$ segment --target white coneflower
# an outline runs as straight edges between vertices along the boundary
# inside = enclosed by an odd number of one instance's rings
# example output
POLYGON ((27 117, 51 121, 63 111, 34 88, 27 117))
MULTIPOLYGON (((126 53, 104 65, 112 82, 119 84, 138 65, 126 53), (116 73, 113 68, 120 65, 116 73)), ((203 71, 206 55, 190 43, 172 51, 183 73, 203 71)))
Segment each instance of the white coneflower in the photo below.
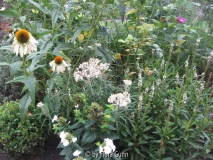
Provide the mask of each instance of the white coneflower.
POLYGON ((14 41, 12 45, 13 50, 17 56, 19 53, 22 58, 23 56, 24 55, 29 54, 33 51, 37 51, 37 47, 38 46, 34 45, 38 43, 35 38, 31 35, 31 33, 24 29, 21 29, 17 31, 15 35, 14 41))
POLYGON ((57 73, 61 73, 59 72, 63 73, 65 71, 66 67, 68 67, 67 63, 64 61, 62 57, 59 56, 55 57, 55 59, 48 64, 52 67, 52 71, 55 72, 56 71, 57 73))

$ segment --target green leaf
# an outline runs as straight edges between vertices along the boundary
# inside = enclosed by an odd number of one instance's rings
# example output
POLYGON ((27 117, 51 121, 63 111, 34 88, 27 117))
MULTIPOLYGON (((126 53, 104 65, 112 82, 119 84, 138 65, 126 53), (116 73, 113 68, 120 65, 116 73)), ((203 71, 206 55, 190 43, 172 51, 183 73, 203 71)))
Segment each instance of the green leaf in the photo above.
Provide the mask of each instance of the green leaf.
POLYGON ((7 50, 13 52, 12 47, 12 45, 7 45, 9 46, 4 46, 0 47, 0 50, 7 50))
POLYGON ((10 67, 11 67, 10 74, 11 78, 13 78, 18 72, 21 68, 23 64, 23 62, 21 61, 17 61, 13 63, 12 63, 10 67))
POLYGON ((25 22, 26 18, 26 16, 21 16, 19 19, 23 22, 25 22))
POLYGON ((60 56, 64 59, 70 62, 71 62, 71 59, 65 55, 62 51, 57 52, 59 53, 53 53, 53 55, 60 56))
POLYGON ((61 44, 57 44, 59 45, 54 49, 52 54, 55 55, 56 53, 59 54, 57 52, 61 50, 67 50, 72 48, 73 46, 73 44, 69 43, 59 43, 61 44))
POLYGON ((84 135, 82 139, 82 145, 89 143, 95 140, 97 136, 95 135, 97 134, 91 131, 87 131, 84 135))
POLYGON ((186 36, 183 34, 178 34, 177 36, 177 40, 180 40, 184 38, 186 36))
POLYGON ((16 17, 16 14, 11 10, 3 10, 5 11, 0 11, 0 16, 9 18, 16 17))
POLYGON ((21 121, 22 120, 24 120, 25 119, 26 113, 30 104, 32 101, 31 97, 28 91, 27 94, 24 95, 21 99, 19 104, 20 110, 21 121))
POLYGON ((70 129, 76 129, 82 126, 82 125, 83 124, 78 122, 68 127, 70 129))
POLYGON ((35 77, 33 76, 21 76, 17 77, 13 80, 8 82, 8 83, 15 82, 19 82, 24 83, 27 88, 28 88, 29 94, 34 104, 35 102, 35 90, 36 84, 37 82, 35 77))
POLYGON ((109 50, 105 47, 98 47, 96 50, 98 54, 98 56, 101 56, 105 62, 110 63, 111 65, 112 61, 112 57, 109 50))
POLYGON ((116 134, 112 132, 110 133, 104 133, 99 137, 102 139, 108 138, 113 140, 118 139, 119 139, 119 136, 116 134))
POLYGON ((165 158, 161 159, 163 160, 173 160, 173 158, 169 157, 165 158))
POLYGON ((87 23, 83 24, 80 28, 79 26, 76 32, 75 32, 72 39, 72 43, 74 43, 79 34, 84 30, 88 30, 87 31, 93 26, 90 24, 87 23))
POLYGON ((117 6, 121 17, 122 23, 123 23, 126 11, 126 5, 122 4, 118 4, 118 6, 117 6))
POLYGON ((188 145, 189 143, 193 148, 197 149, 201 149, 202 151, 203 147, 196 143, 191 141, 188 141, 188 145))
POLYGON ((35 77, 33 76, 29 76, 25 78, 25 80, 24 78, 22 82, 26 85, 30 93, 31 98, 34 104, 35 100, 35 92, 36 82, 37 82, 35 77))
POLYGON ((85 127, 86 129, 89 128, 94 124, 95 124, 96 121, 94 120, 88 120, 85 127))
POLYGON ((52 13, 52 27, 54 28, 55 25, 60 15, 59 12, 60 14, 59 10, 54 10, 52 13))
POLYGON ((53 45, 53 42, 49 40, 47 41, 43 41, 41 47, 41 51, 45 52, 44 53, 48 51, 53 45))
POLYGON ((35 6, 44 13, 46 14, 50 14, 49 10, 48 10, 38 3, 33 1, 34 0, 29 0, 29 2, 35 6))
POLYGON ((11 64, 5 62, 1 62, 0 65, 1 66, 10 66, 11 64))

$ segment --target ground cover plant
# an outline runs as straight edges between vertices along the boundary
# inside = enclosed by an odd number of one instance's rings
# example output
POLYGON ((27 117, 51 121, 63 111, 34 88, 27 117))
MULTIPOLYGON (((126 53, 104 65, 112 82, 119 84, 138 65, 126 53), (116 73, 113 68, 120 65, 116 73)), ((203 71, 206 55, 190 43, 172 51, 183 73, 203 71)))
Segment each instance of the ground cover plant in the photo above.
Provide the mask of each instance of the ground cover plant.
MULTIPOLYGON (((203 10, 208 7, 208 13, 213 12, 211 2, 190 2, 158 0, 135 0, 131 1, 119 0, 60 0, 30 0, 26 1, 22 0, 13 1, 7 0, 10 9, 0 11, 0 15, 6 17, 9 24, 6 28, 8 34, 0 48, 3 53, 12 58, 0 63, 0 66, 10 68, 10 75, 6 83, 16 86, 21 87, 20 93, 21 97, 19 101, 14 103, 19 105, 20 122, 25 122, 29 116, 30 107, 39 110, 38 119, 42 120, 41 126, 46 125, 49 132, 53 132, 60 137, 61 141, 58 147, 62 149, 61 153, 67 160, 72 159, 82 160, 87 159, 125 159, 138 160, 147 159, 174 160, 179 159, 183 160, 213 158, 211 151, 213 149, 212 134, 212 95, 213 91, 212 82, 212 66, 213 52, 211 40, 211 35, 212 28, 211 21, 206 20, 201 24, 207 28, 203 30, 189 14, 194 8, 203 10)), ((5 118, 1 123, 9 126, 5 118)), ((6 131, 0 131, 3 136, 6 131)), ((196 10, 193 14, 197 15, 196 10)))

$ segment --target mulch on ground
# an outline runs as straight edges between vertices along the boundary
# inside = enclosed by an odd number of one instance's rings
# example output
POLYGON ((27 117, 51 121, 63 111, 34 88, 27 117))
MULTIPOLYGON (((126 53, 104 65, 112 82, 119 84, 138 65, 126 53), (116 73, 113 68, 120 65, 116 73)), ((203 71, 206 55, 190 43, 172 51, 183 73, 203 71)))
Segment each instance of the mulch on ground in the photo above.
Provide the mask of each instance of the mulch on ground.
POLYGON ((61 139, 53 135, 51 135, 45 142, 44 148, 44 152, 42 154, 38 153, 23 155, 17 154, 14 156, 4 153, 1 149, 0 152, 0 160, 64 160, 64 156, 60 156, 59 153, 60 153, 62 149, 57 149, 57 147, 61 139))

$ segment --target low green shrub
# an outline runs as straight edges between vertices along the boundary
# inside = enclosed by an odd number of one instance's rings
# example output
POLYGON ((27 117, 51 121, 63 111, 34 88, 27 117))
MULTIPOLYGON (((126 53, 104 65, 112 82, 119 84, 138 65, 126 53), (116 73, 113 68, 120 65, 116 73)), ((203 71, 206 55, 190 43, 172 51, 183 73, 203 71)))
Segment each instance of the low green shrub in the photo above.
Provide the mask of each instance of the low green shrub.
POLYGON ((44 141, 46 137, 45 134, 44 126, 40 125, 42 124, 39 119, 37 115, 39 113, 39 109, 37 108, 29 108, 28 113, 25 120, 23 121, 20 120, 19 103, 14 101, 9 101, 11 102, 6 102, 2 105, 0 107, 0 143, 2 143, 6 152, 17 153, 28 153, 32 152, 35 147, 38 146, 43 146, 44 141))

